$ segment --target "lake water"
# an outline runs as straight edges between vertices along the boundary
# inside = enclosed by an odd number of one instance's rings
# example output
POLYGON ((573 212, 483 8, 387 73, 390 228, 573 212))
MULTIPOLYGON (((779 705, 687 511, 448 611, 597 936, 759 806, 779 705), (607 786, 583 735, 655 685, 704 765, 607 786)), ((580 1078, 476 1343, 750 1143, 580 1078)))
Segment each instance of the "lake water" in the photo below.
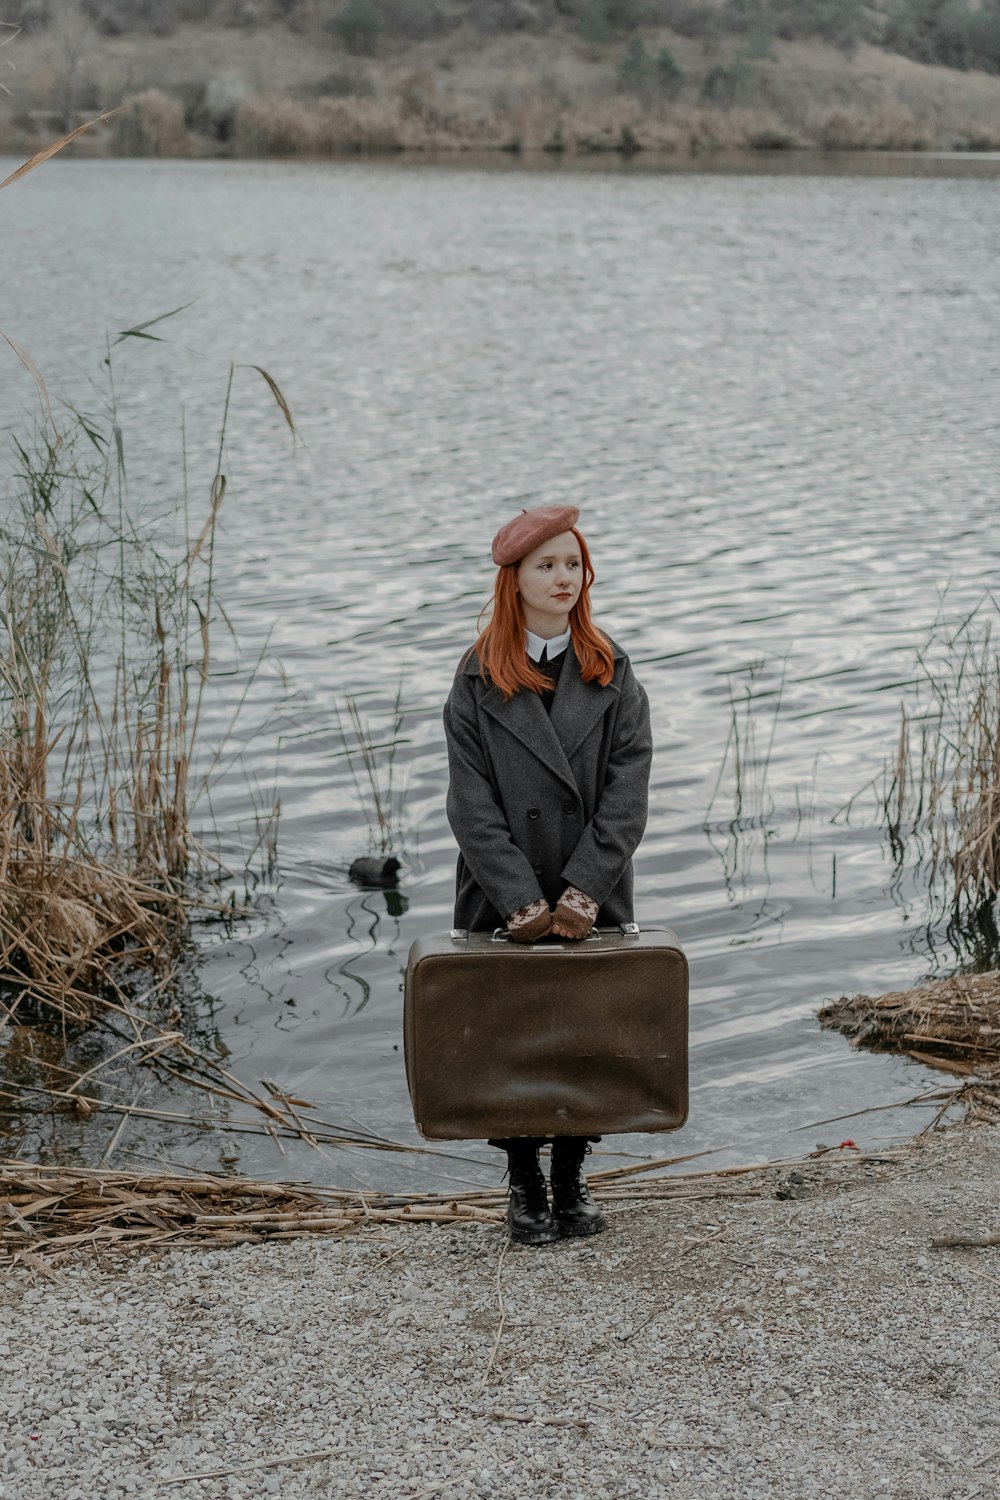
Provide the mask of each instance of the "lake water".
MULTIPOLYGON (((247 1082, 268 1078, 332 1116, 414 1144, 401 1055, 401 976, 412 940, 450 927, 455 849, 444 815, 446 763, 439 708, 490 588, 489 538, 522 505, 578 503, 597 569, 596 617, 628 650, 651 699, 656 749, 648 832, 636 859, 638 920, 675 926, 692 962, 691 1118, 681 1133, 610 1143, 639 1156, 720 1147, 718 1162, 800 1152, 821 1141, 888 1142, 928 1122, 929 1108, 885 1111, 820 1126, 812 1122, 907 1098, 948 1080, 906 1059, 858 1054, 813 1020, 824 996, 901 987, 957 961, 928 923, 924 893, 894 876, 869 795, 832 821, 895 748, 900 703, 911 698, 916 652, 940 612, 957 619, 997 580, 1000 163, 942 176, 882 160, 835 171, 577 172, 366 164, 52 162, 1 196, 6 291, 0 326, 30 351, 55 395, 86 406, 108 335, 192 301, 160 330, 169 343, 120 345, 121 419, 133 478, 155 506, 180 494, 180 408, 185 408, 195 508, 205 503, 229 360, 267 367, 288 395, 302 438, 294 451, 267 388, 250 369, 236 373, 218 593, 250 656, 267 645, 232 768, 215 791, 214 816, 223 831, 248 818, 247 778, 282 802, 278 873, 246 926, 204 928, 192 980, 201 1029, 247 1082), (345 867, 371 843, 337 721, 350 693, 378 731, 402 687, 401 900, 354 888, 345 867), (739 823, 727 736, 748 690, 736 719, 771 750, 765 785, 752 771, 739 823)), ((290 1147, 280 1158, 269 1141, 132 1123, 116 1151, 122 1165, 163 1160, 352 1184, 496 1179, 487 1147, 457 1146, 455 1160, 290 1147)), ((98 1160, 117 1119, 69 1123, 27 1113, 12 1121, 17 1150, 98 1160)), ((0 427, 22 429, 31 416, 34 387, 12 357, 0 361, 0 427)))

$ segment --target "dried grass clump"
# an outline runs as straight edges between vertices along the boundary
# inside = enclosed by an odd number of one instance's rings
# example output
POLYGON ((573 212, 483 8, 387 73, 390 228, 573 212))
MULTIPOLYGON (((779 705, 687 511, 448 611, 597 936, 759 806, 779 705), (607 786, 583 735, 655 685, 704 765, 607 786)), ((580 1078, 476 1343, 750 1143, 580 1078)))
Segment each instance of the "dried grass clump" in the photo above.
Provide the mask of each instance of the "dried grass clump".
POLYGON ((115 130, 115 150, 119 155, 141 157, 185 157, 191 155, 193 143, 186 126, 182 105, 178 99, 158 89, 153 88, 128 97, 123 103, 115 130))
POLYGON ((684 125, 689 149, 693 152, 718 149, 781 149, 797 144, 796 138, 787 123, 775 111, 759 107, 736 107, 726 110, 695 108, 678 115, 678 122, 684 125))
POLYGON ((358 98, 357 99, 328 99, 319 100, 316 109, 316 126, 320 151, 325 154, 358 153, 393 153, 403 150, 411 141, 401 126, 399 102, 358 98))
POLYGON ((907 105, 897 102, 882 104, 870 109, 837 108, 822 118, 812 122, 812 133, 820 146, 827 150, 919 150, 932 149, 936 143, 935 133, 927 121, 919 120, 907 105))
POLYGON ((1000 150, 1000 127, 996 123, 974 117, 961 120, 953 125, 946 143, 947 148, 974 152, 986 152, 1000 150))
MULTIPOLYGON (((123 870, 83 858, 52 857, 22 846, 12 848, 16 879, 0 878, 0 972, 15 982, 12 991, 55 1008, 68 1021, 87 1021, 93 1012, 95 997, 126 951, 130 967, 161 968, 168 959, 180 915, 162 891, 146 886, 123 870)), ((18 1001, 11 999, 10 1012, 16 1013, 18 1001)))
POLYGON ((1000 1079, 1000 972, 955 977, 876 997, 860 995, 838 999, 817 1012, 821 1025, 842 1031, 857 1045, 879 1050, 904 1051, 918 1060, 960 1074, 976 1073, 986 1079, 1000 1079))
POLYGON ((235 115, 234 140, 237 152, 254 155, 328 155, 397 152, 410 143, 401 123, 400 100, 383 101, 364 98, 322 99, 313 105, 302 104, 279 95, 266 95, 247 100, 240 104, 235 115))
POLYGON ((762 108, 736 107, 724 109, 674 104, 646 112, 633 101, 622 101, 601 111, 601 131, 588 133, 586 116, 570 116, 569 133, 580 152, 618 149, 645 150, 672 154, 693 155, 722 150, 758 149, 763 150, 786 149, 803 143, 776 111, 762 108))
POLYGON ((266 156, 275 155, 313 154, 318 150, 318 130, 315 110, 309 106, 280 95, 265 95, 242 101, 235 110, 233 133, 234 148, 238 154, 266 156))

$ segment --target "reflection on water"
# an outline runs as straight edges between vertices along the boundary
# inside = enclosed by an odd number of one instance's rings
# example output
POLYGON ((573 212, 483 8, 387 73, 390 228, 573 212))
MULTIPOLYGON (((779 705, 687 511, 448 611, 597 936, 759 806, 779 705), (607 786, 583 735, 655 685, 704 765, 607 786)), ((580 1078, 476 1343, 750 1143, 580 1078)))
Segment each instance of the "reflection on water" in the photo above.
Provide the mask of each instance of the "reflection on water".
MULTIPOLYGON (((517 507, 572 499, 595 556, 597 617, 628 649, 651 698, 656 746, 649 828, 637 860, 638 919, 676 927, 693 965, 691 1122, 666 1148, 727 1147, 720 1160, 812 1146, 809 1122, 917 1093, 935 1077, 901 1058, 861 1056, 814 1024, 815 1005, 833 993, 898 987, 955 960, 911 879, 898 882, 864 799, 841 811, 892 750, 917 648, 941 608, 959 618, 996 574, 997 237, 1000 199, 981 178, 846 175, 461 172, 394 166, 122 162, 54 164, 20 184, 4 245, 18 269, 18 310, 8 332, 31 351, 56 391, 78 398, 112 329, 197 298, 165 350, 131 349, 120 415, 152 499, 179 494, 179 406, 185 406, 192 472, 217 430, 219 360, 254 361, 274 372, 290 400, 305 442, 289 456, 267 390, 238 388, 219 571, 221 595, 249 653, 268 646, 254 693, 268 732, 241 731, 244 772, 281 796, 280 863, 251 926, 202 928, 197 984, 226 1065, 251 1085, 266 1077, 326 1114, 413 1144, 399 1031, 408 944, 450 926, 455 849, 444 818, 445 758, 439 710, 490 584, 489 538, 517 507), (405 717, 398 754, 404 782, 400 891, 358 891, 346 870, 374 845, 339 732, 348 693, 372 723, 390 722, 399 680, 405 717), (73 273, 66 270, 64 225, 73 225, 73 273)), ((483 1168, 336 1150, 332 1157, 239 1136, 240 1170, 376 1181, 442 1181, 483 1168)), ((233 1156, 233 1138, 135 1121, 116 1151, 215 1165, 233 1156)), ((101 1154, 111 1131, 19 1114, 20 1149, 101 1154)), ((925 1118, 895 1112, 852 1121, 853 1139, 886 1139, 925 1118)), ((217 824, 248 817, 241 771, 213 799, 217 824)), ((32 391, 10 360, 0 370, 4 414, 28 405, 32 391)), ((663 1140, 630 1137, 623 1149, 663 1155, 663 1140)), ((486 1148, 461 1145, 455 1155, 485 1161, 486 1148)))

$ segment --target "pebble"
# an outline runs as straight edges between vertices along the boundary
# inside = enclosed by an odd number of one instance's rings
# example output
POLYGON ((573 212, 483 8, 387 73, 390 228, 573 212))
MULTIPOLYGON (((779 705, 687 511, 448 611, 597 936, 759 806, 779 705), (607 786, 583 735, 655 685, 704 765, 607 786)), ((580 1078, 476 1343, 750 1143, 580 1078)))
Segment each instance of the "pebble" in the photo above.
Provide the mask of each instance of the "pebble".
POLYGON ((574 1500, 835 1500, 844 1495, 966 1500, 995 1484, 1000 1361, 994 1327, 999 1251, 933 1251, 930 1236, 951 1225, 1000 1230, 1000 1130, 981 1128, 933 1133, 894 1164, 864 1174, 810 1163, 808 1198, 798 1202, 774 1196, 779 1173, 759 1181, 760 1196, 615 1208, 608 1232, 584 1246, 509 1247, 500 1271, 506 1322, 498 1345, 497 1270, 503 1232, 478 1224, 453 1229, 380 1226, 349 1237, 63 1263, 58 1285, 17 1266, 0 1281, 0 1500, 127 1500, 159 1494, 241 1500, 279 1494, 285 1500, 477 1500, 481 1496, 574 1500), (218 1469, 234 1472, 164 1488, 158 1481, 218 1469))

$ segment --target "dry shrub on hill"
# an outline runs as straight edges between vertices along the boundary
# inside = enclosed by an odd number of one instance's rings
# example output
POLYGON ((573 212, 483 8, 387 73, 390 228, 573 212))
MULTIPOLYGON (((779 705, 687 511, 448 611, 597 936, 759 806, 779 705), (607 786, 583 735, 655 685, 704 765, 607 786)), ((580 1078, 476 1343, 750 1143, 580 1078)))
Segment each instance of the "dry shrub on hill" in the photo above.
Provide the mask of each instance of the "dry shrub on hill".
POLYGON ((116 149, 120 155, 142 156, 184 157, 191 154, 192 142, 185 123, 183 107, 178 99, 157 89, 149 89, 125 99, 116 129, 116 149))
POLYGON ((736 107, 725 111, 698 107, 674 110, 670 118, 683 135, 683 148, 693 153, 723 149, 733 150, 745 148, 780 149, 800 144, 790 126, 779 114, 766 108, 736 107))
POLYGON ((235 113, 233 135, 234 147, 238 154, 259 155, 282 155, 307 154, 316 151, 315 110, 288 97, 273 94, 251 98, 240 103, 235 113))
POLYGON ((253 155, 335 155, 343 153, 374 153, 400 151, 409 143, 401 122, 399 102, 364 99, 322 99, 311 107, 279 95, 263 95, 243 102, 236 111, 234 141, 238 153, 253 155))
POLYGON ((336 154, 340 152, 361 153, 389 153, 401 150, 408 144, 400 121, 398 105, 394 102, 358 99, 348 100, 323 99, 316 108, 317 120, 318 148, 323 153, 336 154))
POLYGON ((934 133, 927 123, 919 120, 907 105, 890 102, 870 110, 839 108, 813 123, 812 131, 819 145, 826 150, 922 150, 931 148, 936 144, 934 133))

